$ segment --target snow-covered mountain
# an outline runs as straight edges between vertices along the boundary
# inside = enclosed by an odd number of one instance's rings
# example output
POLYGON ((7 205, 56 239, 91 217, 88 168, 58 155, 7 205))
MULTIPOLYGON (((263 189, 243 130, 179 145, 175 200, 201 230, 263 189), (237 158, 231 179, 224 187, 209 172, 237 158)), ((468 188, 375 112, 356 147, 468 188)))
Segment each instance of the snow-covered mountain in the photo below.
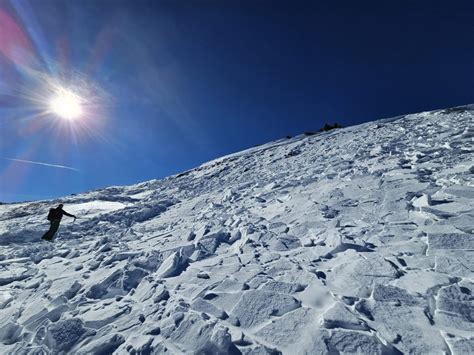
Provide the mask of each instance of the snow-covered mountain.
POLYGON ((320 134, 284 139, 223 157, 176 176, 125 187, 111 187, 58 200, 0 205, 0 353, 22 354, 74 353, 92 354, 230 353, 256 354, 281 353, 290 354, 399 354, 474 354, 474 287, 473 283, 474 217, 473 161, 474 105, 382 120, 320 134), (65 217, 54 244, 39 240, 48 227, 47 212, 61 201, 65 210, 81 217, 74 223, 65 217))

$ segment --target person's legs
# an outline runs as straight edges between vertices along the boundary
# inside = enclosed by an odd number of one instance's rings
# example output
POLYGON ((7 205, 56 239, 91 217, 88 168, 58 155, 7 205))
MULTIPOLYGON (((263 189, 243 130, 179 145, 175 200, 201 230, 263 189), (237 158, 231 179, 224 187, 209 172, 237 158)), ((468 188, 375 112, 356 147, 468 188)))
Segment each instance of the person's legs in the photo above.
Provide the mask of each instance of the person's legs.
POLYGON ((42 237, 42 239, 47 240, 51 239, 50 238, 52 227, 53 221, 50 221, 50 225, 49 229, 42 237))
POLYGON ((58 229, 60 224, 60 220, 55 220, 54 222, 53 220, 51 231, 51 241, 54 237, 54 236, 56 233, 58 229))
POLYGON ((42 238, 43 239, 50 241, 52 240, 59 227, 60 223, 60 220, 53 220, 52 222, 51 220, 50 228, 45 234, 42 238))

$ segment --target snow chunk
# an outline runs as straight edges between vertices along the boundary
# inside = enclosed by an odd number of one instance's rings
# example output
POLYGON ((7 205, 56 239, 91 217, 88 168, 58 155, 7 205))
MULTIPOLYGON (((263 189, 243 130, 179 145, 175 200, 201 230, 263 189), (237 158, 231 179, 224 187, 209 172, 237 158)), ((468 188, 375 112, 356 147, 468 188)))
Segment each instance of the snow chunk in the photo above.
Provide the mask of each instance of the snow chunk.
POLYGON ((47 330, 46 341, 50 348, 54 349, 56 351, 67 351, 71 349, 74 345, 80 341, 87 332, 83 325, 82 321, 77 318, 70 318, 72 319, 62 320, 57 322, 50 325, 47 330))
POLYGON ((232 344, 230 335, 227 328, 219 327, 215 327, 215 325, 204 321, 201 317, 193 313, 190 313, 185 315, 177 327, 170 335, 169 339, 179 346, 184 352, 189 352, 207 354, 231 353, 236 350, 234 345, 232 344))
POLYGON ((0 328, 0 342, 6 345, 12 344, 18 341, 19 341, 22 330, 22 327, 16 323, 10 321, 1 327, 0 328))
POLYGON ((109 334, 94 341, 82 347, 78 353, 78 354, 97 355, 108 354, 112 354, 119 346, 125 342, 125 340, 123 336, 119 334, 109 334))
POLYGON ((156 273, 157 273, 158 277, 165 278, 176 276, 180 274, 187 267, 188 263, 188 258, 183 254, 182 250, 173 253, 166 258, 159 268, 156 273))
POLYGON ((380 256, 375 256, 365 259, 358 259, 352 262, 349 261, 343 264, 338 265, 333 269, 331 273, 327 273, 327 283, 332 291, 346 296, 367 297, 371 292, 374 285, 387 283, 395 279, 400 276, 400 272, 390 263, 380 256))
POLYGON ((266 325, 255 334, 268 342, 275 344, 279 347, 287 348, 289 353, 293 353, 295 344, 298 344, 298 353, 313 353, 316 348, 324 354, 323 349, 327 349, 324 343, 324 336, 327 336, 327 331, 323 330, 319 330, 314 327, 315 322, 318 318, 318 312, 311 308, 300 308, 292 312, 290 312, 266 325))
POLYGON ((375 354, 392 353, 385 351, 385 347, 375 336, 360 332, 352 331, 345 331, 339 330, 333 332, 329 338, 328 336, 327 343, 329 348, 344 354, 375 354))
POLYGON ((417 305, 421 301, 414 296, 409 294, 405 289, 388 285, 377 285, 374 287, 373 296, 374 300, 378 302, 399 302, 405 305, 417 305))
POLYGON ((249 290, 243 294, 241 299, 232 311, 232 315, 238 318, 242 327, 247 328, 261 323, 268 319, 273 315, 279 316, 296 309, 302 305, 293 297, 287 295, 271 292, 259 290, 249 290))
POLYGON ((270 280, 261 287, 262 290, 276 292, 281 293, 290 294, 303 291, 305 288, 304 286, 300 284, 288 283, 278 281, 270 280))
POLYGON ((474 322, 474 288, 473 284, 466 284, 464 286, 454 285, 442 288, 439 292, 437 303, 438 309, 442 311, 452 313, 468 322, 474 322))
POLYGON ((301 246, 299 239, 294 236, 286 234, 284 234, 277 237, 272 238, 268 244, 270 249, 276 251, 284 251, 291 250, 297 248, 301 246))
POLYGON ((445 233, 445 234, 428 234, 429 252, 440 250, 447 250, 451 249, 458 250, 474 250, 474 234, 460 233, 453 233, 449 234, 445 233))
POLYGON ((336 328, 342 328, 356 330, 369 330, 367 324, 358 318, 352 313, 341 303, 337 302, 324 315, 324 321, 323 323, 324 327, 329 329, 336 328))
POLYGON ((197 311, 212 315, 217 318, 220 319, 224 319, 228 318, 227 314, 225 312, 218 308, 214 305, 200 298, 198 298, 191 304, 191 308, 197 311))

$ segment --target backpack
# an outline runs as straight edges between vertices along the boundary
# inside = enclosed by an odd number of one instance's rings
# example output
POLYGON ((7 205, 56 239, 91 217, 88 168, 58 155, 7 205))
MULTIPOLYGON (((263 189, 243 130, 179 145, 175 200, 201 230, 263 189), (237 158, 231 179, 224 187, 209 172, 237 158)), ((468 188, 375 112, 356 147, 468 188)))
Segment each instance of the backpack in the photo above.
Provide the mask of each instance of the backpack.
POLYGON ((56 213, 55 214, 55 209, 53 208, 52 207, 49 211, 49 212, 47 216, 47 220, 50 221, 54 220, 56 213))

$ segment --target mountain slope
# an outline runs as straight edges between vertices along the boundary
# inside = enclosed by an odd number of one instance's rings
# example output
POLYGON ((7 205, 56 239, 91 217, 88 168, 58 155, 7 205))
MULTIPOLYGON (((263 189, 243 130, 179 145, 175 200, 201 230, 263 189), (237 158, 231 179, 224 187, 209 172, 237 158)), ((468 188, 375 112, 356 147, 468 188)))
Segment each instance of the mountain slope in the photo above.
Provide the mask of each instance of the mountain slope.
POLYGON ((0 348, 3 353, 38 352, 107 353, 232 353, 259 354, 281 352, 289 354, 318 353, 443 353, 465 354, 474 351, 473 328, 474 170, 472 153, 474 105, 387 119, 311 136, 280 140, 218 159, 176 176, 125 187, 113 187, 56 200, 0 206, 0 348), (75 223, 64 219, 54 244, 39 241, 47 226, 46 215, 49 207, 62 201, 65 210, 83 217, 75 223))

